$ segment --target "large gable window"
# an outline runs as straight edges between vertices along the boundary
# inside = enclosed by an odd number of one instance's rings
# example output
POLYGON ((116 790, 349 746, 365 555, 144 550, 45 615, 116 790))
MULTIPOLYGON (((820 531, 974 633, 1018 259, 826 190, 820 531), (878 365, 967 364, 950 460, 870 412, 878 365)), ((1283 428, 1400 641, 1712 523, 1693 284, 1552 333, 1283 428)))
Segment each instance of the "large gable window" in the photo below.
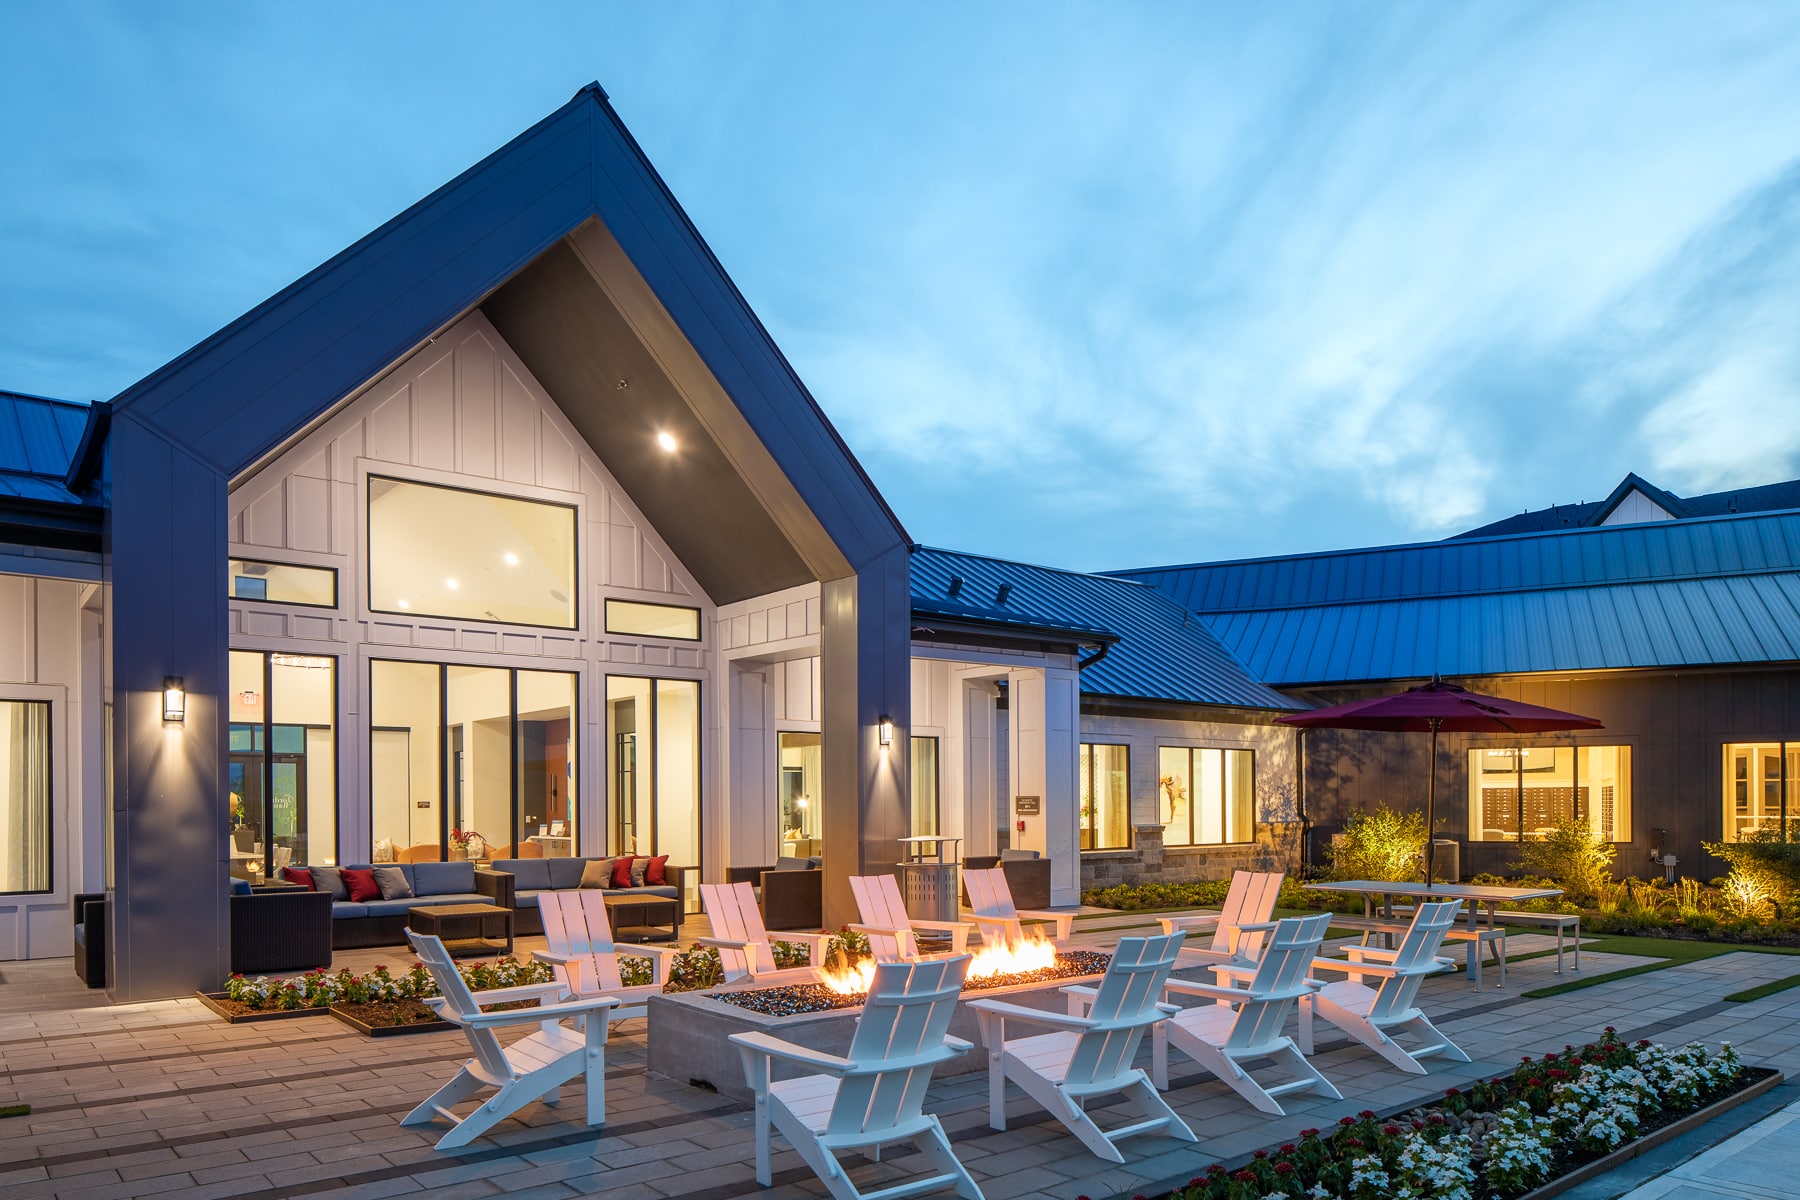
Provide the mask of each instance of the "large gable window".
POLYGON ((368 481, 369 606, 371 611, 573 629, 577 626, 576 508, 570 506, 371 475, 368 481))

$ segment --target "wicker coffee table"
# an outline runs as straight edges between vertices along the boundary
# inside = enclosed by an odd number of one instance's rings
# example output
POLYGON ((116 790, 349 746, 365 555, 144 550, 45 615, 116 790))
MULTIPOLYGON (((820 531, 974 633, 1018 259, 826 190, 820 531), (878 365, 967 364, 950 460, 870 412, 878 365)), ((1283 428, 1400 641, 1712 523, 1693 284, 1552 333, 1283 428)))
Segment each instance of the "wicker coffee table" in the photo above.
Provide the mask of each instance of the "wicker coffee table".
POLYGON ((616 942, 674 941, 678 936, 681 919, 681 902, 677 898, 654 896, 633 896, 629 894, 607 894, 603 899, 616 942))
POLYGON ((512 953, 513 947, 513 914, 512 909, 488 904, 455 904, 413 907, 408 910, 408 927, 415 932, 439 936, 453 956, 512 953))

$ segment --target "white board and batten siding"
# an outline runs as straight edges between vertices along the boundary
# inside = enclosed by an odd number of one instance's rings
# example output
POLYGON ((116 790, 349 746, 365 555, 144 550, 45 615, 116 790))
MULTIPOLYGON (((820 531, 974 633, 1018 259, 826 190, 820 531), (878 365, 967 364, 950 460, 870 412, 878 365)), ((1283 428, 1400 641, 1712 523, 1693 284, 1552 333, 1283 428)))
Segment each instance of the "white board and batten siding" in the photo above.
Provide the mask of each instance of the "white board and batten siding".
MULTIPOLYGON (((366 721, 369 659, 390 658, 582 672, 582 815, 592 830, 601 829, 605 773, 604 678, 607 673, 702 680, 703 703, 716 712, 718 700, 708 682, 715 607, 608 470, 494 328, 477 311, 359 393, 294 444, 234 483, 227 509, 232 555, 338 570, 336 610, 231 601, 232 647, 339 656, 340 851, 354 859, 366 855, 369 817, 366 721), (575 631, 506 625, 369 611, 363 540, 369 474, 576 506, 580 600, 575 631), (605 598, 676 604, 701 609, 701 640, 695 644, 604 633, 605 598)), ((702 761, 711 759, 712 721, 703 722, 702 761)))
POLYGON ((0 700, 46 702, 50 704, 50 892, 33 894, 0 894, 0 961, 71 956, 73 951, 72 897, 77 893, 102 890, 101 853, 103 806, 100 796, 100 697, 85 694, 98 688, 98 614, 83 611, 95 585, 72 580, 0 574, 0 700), (90 670, 84 670, 84 625, 91 629, 85 654, 90 670))

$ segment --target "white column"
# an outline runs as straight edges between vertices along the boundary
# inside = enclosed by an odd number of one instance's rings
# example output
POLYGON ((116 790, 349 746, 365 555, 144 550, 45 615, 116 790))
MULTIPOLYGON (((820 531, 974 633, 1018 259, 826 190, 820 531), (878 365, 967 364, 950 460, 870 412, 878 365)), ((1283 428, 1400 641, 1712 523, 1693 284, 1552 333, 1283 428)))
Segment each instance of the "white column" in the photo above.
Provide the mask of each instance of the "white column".
POLYGON ((1055 906, 1079 904, 1080 882, 1078 790, 1079 766, 1079 692, 1078 671, 1072 667, 1047 669, 1044 674, 1045 705, 1044 714, 1044 801, 1046 850, 1053 863, 1051 896, 1055 906))

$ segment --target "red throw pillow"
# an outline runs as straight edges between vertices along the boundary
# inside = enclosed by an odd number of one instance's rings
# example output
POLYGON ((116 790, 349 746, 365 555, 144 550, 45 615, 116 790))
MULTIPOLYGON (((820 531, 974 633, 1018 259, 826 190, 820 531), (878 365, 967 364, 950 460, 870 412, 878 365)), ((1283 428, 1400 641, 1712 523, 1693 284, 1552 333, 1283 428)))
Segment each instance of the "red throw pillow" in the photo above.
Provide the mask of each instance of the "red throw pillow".
POLYGON ((381 893, 372 869, 360 870, 346 868, 341 870, 340 874, 349 892, 349 900, 354 903, 361 903, 381 899, 381 893))
POLYGON ((614 860, 611 882, 613 888, 628 888, 632 887, 631 876, 631 865, 635 856, 627 855, 614 860))
POLYGON ((650 857, 649 865, 646 872, 645 881, 647 885, 666 885, 665 866, 668 860, 668 855, 650 857))
POLYGON ((313 879, 310 870, 306 868, 285 867, 281 869, 281 876, 284 881, 298 885, 310 891, 315 890, 313 879))

